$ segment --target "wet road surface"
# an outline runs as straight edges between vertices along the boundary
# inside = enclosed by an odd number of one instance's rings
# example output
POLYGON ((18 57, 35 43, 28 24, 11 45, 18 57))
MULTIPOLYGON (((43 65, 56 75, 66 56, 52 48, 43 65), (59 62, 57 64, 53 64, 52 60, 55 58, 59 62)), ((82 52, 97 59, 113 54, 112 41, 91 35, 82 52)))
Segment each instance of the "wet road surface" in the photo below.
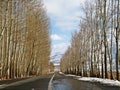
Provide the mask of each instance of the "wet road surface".
MULTIPOLYGON (((55 77, 54 77, 51 85, 52 85, 50 90, 120 90, 120 87, 101 85, 102 84, 90 82, 80 81, 77 80, 72 77, 68 76, 65 76, 61 74, 57 73, 55 73, 55 77)), ((1 89, 0 90, 48 90, 48 86, 50 79, 52 76, 53 75, 47 75, 49 76, 44 76, 36 79, 32 81, 31 81, 18 85, 9 86, 5 88, 1 89)))
POLYGON ((69 76, 70 77, 62 75, 58 74, 57 74, 53 80, 52 86, 52 90, 120 90, 120 87, 112 86, 103 85, 99 83, 88 82, 84 81, 79 81, 75 79, 74 78, 69 76))

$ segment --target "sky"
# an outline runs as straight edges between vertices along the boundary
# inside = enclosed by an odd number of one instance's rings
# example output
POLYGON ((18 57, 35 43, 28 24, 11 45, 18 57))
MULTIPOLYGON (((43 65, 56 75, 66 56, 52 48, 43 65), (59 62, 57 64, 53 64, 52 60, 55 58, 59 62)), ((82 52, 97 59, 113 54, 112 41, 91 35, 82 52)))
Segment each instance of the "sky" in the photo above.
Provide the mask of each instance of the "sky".
POLYGON ((51 36, 50 34, 51 40, 51 61, 53 61, 55 65, 59 64, 61 56, 64 54, 67 49, 67 48, 70 44, 71 39, 72 35, 72 33, 74 33, 77 29, 78 31, 79 25, 79 21, 80 21, 79 17, 80 17, 82 13, 81 14, 80 7, 82 3, 83 5, 84 0, 43 0, 43 2, 47 11, 48 17, 49 15, 51 25, 50 28, 51 36))

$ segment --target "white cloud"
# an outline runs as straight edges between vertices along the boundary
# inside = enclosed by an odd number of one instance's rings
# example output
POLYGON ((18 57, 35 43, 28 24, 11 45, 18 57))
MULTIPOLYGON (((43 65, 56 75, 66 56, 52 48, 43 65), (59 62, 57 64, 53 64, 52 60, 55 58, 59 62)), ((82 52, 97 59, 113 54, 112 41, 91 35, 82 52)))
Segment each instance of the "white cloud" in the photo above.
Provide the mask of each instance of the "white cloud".
POLYGON ((54 18, 56 23, 55 24, 57 27, 62 28, 60 30, 68 31, 69 29, 69 31, 74 30, 78 28, 79 20, 79 18, 77 17, 81 16, 80 9, 81 6, 80 5, 86 0, 43 0, 47 9, 47 11, 51 18, 52 17, 54 18))
POLYGON ((67 49, 69 45, 69 43, 67 43, 61 42, 63 43, 56 44, 52 46, 52 48, 51 57, 57 55, 60 57, 55 58, 55 61, 57 59, 58 61, 61 57, 59 55, 60 54, 66 53, 65 52, 67 49))
MULTIPOLYGON (((75 30, 77 30, 79 26, 79 19, 80 21, 79 17, 83 14, 80 11, 81 3, 82 3, 86 0, 43 0, 45 6, 47 10, 47 12, 50 18, 51 22, 54 22, 54 26, 52 26, 56 28, 52 30, 54 31, 52 32, 58 32, 58 30, 61 30, 63 32, 64 30, 65 34, 62 36, 66 36, 66 38, 61 37, 58 35, 57 34, 51 35, 51 39, 53 40, 52 43, 53 41, 51 56, 53 56, 57 54, 57 55, 60 54, 64 54, 64 53, 70 44, 69 45, 70 36, 67 36, 75 30), (58 44, 54 44, 55 39, 56 40, 60 40, 60 43, 58 44), (65 38, 66 40, 68 42, 65 42, 65 38), (63 43, 62 41, 63 39, 63 43)), ((62 57, 56 57, 55 60, 58 60, 62 57)))
POLYGON ((80 21, 75 20, 77 21, 69 20, 71 19, 67 20, 68 19, 64 20, 60 20, 55 24, 56 26, 61 28, 62 31, 67 31, 76 30, 78 28, 78 24, 76 24, 80 21))
POLYGON ((50 14, 54 14, 59 13, 60 9, 59 4, 58 6, 58 2, 57 4, 55 0, 44 0, 45 5, 47 9, 47 12, 50 14))
POLYGON ((81 3, 82 3, 86 0, 43 0, 49 14, 53 14, 58 16, 59 15, 67 14, 67 13, 71 11, 75 11, 75 9, 80 7, 81 3))
POLYGON ((62 40, 62 39, 59 35, 55 34, 53 34, 52 36, 51 34, 51 39, 54 40, 62 40))
POLYGON ((64 53, 69 45, 69 43, 67 43, 61 42, 63 43, 56 44, 52 46, 52 48, 54 51, 53 50, 52 55, 55 55, 55 53, 59 53, 58 52, 62 54, 63 53, 64 53))

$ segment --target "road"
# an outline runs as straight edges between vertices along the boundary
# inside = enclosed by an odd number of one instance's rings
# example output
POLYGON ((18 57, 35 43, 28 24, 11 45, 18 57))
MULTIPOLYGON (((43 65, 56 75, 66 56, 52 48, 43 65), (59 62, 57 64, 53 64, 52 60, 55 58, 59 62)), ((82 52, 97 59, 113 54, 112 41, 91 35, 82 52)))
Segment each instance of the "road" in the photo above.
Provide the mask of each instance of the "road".
MULTIPOLYGON (((65 76, 61 74, 57 73, 55 73, 55 76, 52 81, 51 86, 49 90, 120 90, 120 87, 110 86, 102 85, 98 83, 92 83, 83 81, 79 81, 75 79, 74 78, 69 76, 65 76)), ((53 76, 51 75, 46 75, 48 76, 38 77, 34 79, 30 80, 29 80, 26 82, 19 84, 12 84, 8 86, 5 88, 0 89, 1 90, 48 90, 48 86, 50 83, 49 84, 50 78, 53 76)))
POLYGON ((2 87, 0 90, 48 90, 48 86, 50 79, 52 76, 53 75, 49 75, 45 76, 39 77, 23 80, 22 82, 22 80, 17 82, 18 83, 15 82, 11 84, 6 85, 8 86, 4 85, 6 86, 3 85, 3 89, 2 87))

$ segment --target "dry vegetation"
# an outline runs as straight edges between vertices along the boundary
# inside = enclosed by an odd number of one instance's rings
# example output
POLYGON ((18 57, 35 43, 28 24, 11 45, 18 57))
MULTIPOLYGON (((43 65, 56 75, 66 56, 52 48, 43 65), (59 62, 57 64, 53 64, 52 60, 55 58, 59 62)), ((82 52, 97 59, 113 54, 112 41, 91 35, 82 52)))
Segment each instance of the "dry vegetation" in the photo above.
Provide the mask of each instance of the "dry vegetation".
POLYGON ((50 50, 49 25, 49 21, 48 17, 44 8, 44 6, 41 0, 39 0, 39 2, 36 1, 38 0, 0 0, 0 77, 1 79, 10 78, 25 77, 31 75, 39 75, 43 74, 48 73, 48 62, 50 54, 50 50))
POLYGON ((84 16, 80 18, 80 27, 78 32, 75 32, 73 36, 71 41, 71 45, 63 56, 61 60, 61 71, 65 72, 66 73, 70 73, 79 75, 83 76, 100 77, 104 78, 108 78, 108 71, 110 71, 109 76, 109 78, 119 80, 120 62, 120 57, 119 46, 118 46, 120 42, 120 0, 87 0, 87 2, 85 2, 85 4, 82 9, 83 9, 84 16), (113 76, 113 66, 115 67, 114 69, 116 69, 113 76), (116 57, 115 59, 114 61, 114 57, 116 57))

